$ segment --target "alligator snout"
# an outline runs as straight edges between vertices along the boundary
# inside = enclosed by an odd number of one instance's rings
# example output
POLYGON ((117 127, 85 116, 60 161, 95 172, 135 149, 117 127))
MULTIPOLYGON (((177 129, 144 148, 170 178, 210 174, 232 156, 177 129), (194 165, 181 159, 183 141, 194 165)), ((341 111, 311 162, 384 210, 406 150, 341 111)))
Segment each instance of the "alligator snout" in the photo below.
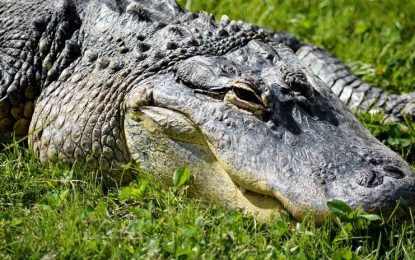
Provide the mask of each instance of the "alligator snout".
MULTIPOLYGON (((352 152, 343 154, 339 152, 338 157, 343 159, 334 160, 333 156, 319 150, 323 156, 315 158, 316 164, 308 162, 298 168, 293 165, 306 158, 299 158, 292 163, 290 173, 285 175, 290 182, 296 185, 283 187, 281 178, 270 178, 270 181, 275 183, 272 187, 275 197, 281 201, 285 201, 285 206, 291 214, 300 219, 310 210, 314 210, 320 217, 328 213, 326 205, 329 200, 342 200, 353 208, 362 207, 369 212, 380 213, 386 216, 392 212, 399 201, 402 206, 414 208, 415 188, 414 174, 411 168, 396 155, 386 149, 382 149, 378 161, 386 160, 385 163, 374 163, 364 160, 354 159, 358 156, 352 152), (318 164, 317 161, 326 161, 318 164)), ((374 146, 375 149, 382 148, 378 146, 374 146)), ((337 151, 343 150, 337 147, 337 151)))

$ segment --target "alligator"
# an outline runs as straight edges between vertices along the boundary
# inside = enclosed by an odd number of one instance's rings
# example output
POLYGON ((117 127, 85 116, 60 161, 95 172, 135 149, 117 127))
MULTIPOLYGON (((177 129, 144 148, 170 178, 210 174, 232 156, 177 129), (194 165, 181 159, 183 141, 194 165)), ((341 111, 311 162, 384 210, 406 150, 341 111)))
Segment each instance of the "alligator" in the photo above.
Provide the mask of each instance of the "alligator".
POLYGON ((257 215, 258 219, 271 219, 286 211, 297 219, 303 219, 311 209, 316 220, 321 222, 328 213, 327 202, 334 199, 342 200, 354 208, 361 206, 369 212, 390 214, 398 201, 407 208, 415 208, 415 176, 408 163, 371 135, 349 110, 381 109, 389 119, 400 120, 402 113, 411 115, 414 102, 411 94, 395 96, 365 83, 353 75, 347 67, 322 49, 300 42, 290 35, 275 32, 242 22, 231 21, 226 15, 217 21, 208 12, 192 13, 182 9, 174 0, 58 0, 0 0, 0 134, 13 132, 17 136, 28 135, 28 146, 42 162, 80 163, 91 169, 100 169, 117 182, 128 177, 121 165, 131 162, 169 183, 174 169, 186 165, 195 177, 189 191, 193 196, 230 208, 242 208, 257 215))

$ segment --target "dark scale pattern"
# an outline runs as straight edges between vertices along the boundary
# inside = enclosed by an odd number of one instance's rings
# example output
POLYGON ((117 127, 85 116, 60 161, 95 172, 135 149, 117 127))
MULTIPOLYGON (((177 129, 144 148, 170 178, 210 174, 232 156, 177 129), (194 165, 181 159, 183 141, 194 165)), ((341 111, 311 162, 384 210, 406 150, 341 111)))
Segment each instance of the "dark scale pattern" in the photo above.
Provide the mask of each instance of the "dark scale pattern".
POLYGON ((245 45, 252 39, 267 40, 266 35, 244 30, 234 25, 232 30, 229 25, 221 26, 214 21, 213 17, 205 13, 186 15, 178 9, 165 8, 166 2, 155 4, 152 9, 134 2, 132 6, 126 6, 126 11, 120 15, 121 10, 98 2, 92 2, 84 8, 86 13, 95 14, 84 17, 80 30, 74 33, 72 38, 64 43, 50 36, 42 37, 40 46, 45 46, 42 55, 43 62, 42 79, 44 90, 38 100, 31 127, 35 132, 30 141, 34 149, 42 160, 53 160, 57 158, 70 162, 74 160, 88 163, 93 167, 116 168, 115 162, 126 162, 129 157, 123 134, 123 104, 125 95, 142 80, 171 70, 180 61, 196 55, 206 55, 219 56, 245 45), (75 57, 78 52, 82 55, 73 62, 64 71, 60 67, 66 57, 75 57), (134 10, 139 10, 139 16, 145 15, 145 19, 138 17, 134 10), (55 49, 62 49, 59 58, 55 49), (171 13, 165 10, 179 10, 171 13), (213 32, 209 34, 204 34, 208 30, 213 32), (197 28, 194 32, 188 28, 197 28), (54 64, 48 60, 55 60, 54 64))
POLYGON ((66 1, 56 2, 55 6, 40 4, 44 1, 24 1, 18 5, 10 3, 0 3, 1 14, 0 21, 2 28, 0 33, 0 132, 4 138, 13 130, 16 136, 23 136, 27 134, 34 107, 35 99, 39 94, 43 86, 47 85, 57 78, 62 69, 68 66, 77 54, 75 45, 65 41, 71 37, 79 23, 73 8, 73 3, 66 1), (31 19, 23 19, 27 13, 40 15, 31 19))
POLYGON ((22 136, 27 134, 28 129, 34 106, 34 99, 39 92, 40 82, 35 73, 40 70, 40 64, 36 61, 35 54, 37 50, 37 45, 42 34, 43 26, 39 20, 31 21, 24 18, 26 13, 42 13, 46 15, 50 14, 49 6, 36 4, 32 1, 26 1, 18 6, 11 2, 5 3, 0 3, 0 24, 2 25, 0 29, 0 132, 3 137, 8 136, 13 129, 17 136, 22 136))

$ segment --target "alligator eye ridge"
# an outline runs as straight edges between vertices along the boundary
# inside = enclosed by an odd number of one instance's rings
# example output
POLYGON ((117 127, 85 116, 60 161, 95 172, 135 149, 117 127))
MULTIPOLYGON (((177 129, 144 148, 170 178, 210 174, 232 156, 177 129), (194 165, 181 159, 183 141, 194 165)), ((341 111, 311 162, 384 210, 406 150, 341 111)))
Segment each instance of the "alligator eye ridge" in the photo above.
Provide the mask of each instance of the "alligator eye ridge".
MULTIPOLYGON (((306 76, 304 72, 297 68, 291 67, 286 64, 279 64, 279 69, 283 75, 283 81, 287 84, 288 88, 295 92, 297 97, 301 96, 305 97, 298 100, 303 101, 309 100, 307 101, 313 102, 315 94, 313 88, 308 81, 306 76)), ((309 102, 304 102, 307 103, 309 102)))

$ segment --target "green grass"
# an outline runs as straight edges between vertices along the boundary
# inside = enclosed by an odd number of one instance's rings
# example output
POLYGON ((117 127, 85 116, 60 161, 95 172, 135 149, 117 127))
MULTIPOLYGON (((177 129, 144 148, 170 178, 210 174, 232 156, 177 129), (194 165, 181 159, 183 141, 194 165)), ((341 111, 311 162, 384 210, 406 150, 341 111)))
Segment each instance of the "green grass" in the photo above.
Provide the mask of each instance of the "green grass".
MULTIPOLYGON (((254 218, 241 211, 230 211, 186 198, 186 188, 167 187, 148 174, 137 172, 137 179, 127 187, 106 189, 98 173, 88 171, 79 166, 69 168, 63 165, 43 165, 25 148, 14 143, 0 153, 0 258, 91 258, 216 258, 287 259, 324 258, 345 259, 385 257, 391 259, 415 259, 415 219, 409 215, 406 222, 395 219, 370 220, 353 214, 333 216, 323 227, 316 227, 310 219, 299 223, 288 217, 267 225, 256 222, 254 218)), ((192 10, 205 9, 219 17, 224 12, 234 19, 242 19, 281 31, 289 32, 303 40, 322 46, 351 65, 354 71, 370 82, 394 92, 414 90, 415 34, 415 4, 407 1, 289 1, 194 1, 187 1, 192 10)), ((383 125, 379 116, 361 115, 361 119, 373 134, 413 163, 414 127, 410 122, 405 130, 396 125, 383 125)))
POLYGON ((415 226, 414 219, 409 217, 407 222, 399 222, 394 218, 387 220, 370 220, 353 217, 346 218, 338 217, 328 221, 323 227, 317 228, 310 219, 299 223, 285 218, 268 225, 260 224, 252 217, 241 211, 227 211, 186 197, 186 188, 178 188, 166 187, 150 175, 142 173, 129 186, 118 189, 114 188, 106 190, 96 172, 88 172, 79 167, 69 168, 57 165, 53 166, 42 165, 27 149, 14 144, 0 155, 0 231, 0 258, 31 258, 36 259, 44 257, 71 258, 140 258, 144 257, 157 258, 244 258, 248 257, 262 259, 291 258, 318 258, 351 259, 358 256, 373 257, 377 255, 387 255, 392 258, 415 257, 415 226))

